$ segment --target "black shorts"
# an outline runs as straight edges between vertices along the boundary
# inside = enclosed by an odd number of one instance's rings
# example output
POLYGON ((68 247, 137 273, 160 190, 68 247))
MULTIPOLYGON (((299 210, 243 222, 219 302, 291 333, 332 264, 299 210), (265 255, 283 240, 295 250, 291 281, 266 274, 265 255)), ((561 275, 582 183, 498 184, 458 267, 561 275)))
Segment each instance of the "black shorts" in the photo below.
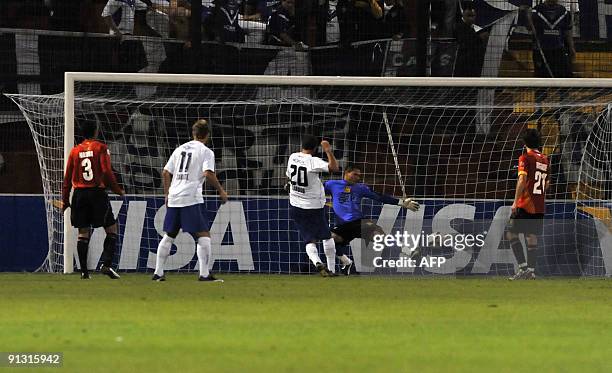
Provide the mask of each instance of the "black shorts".
POLYGON ((534 234, 539 235, 542 233, 543 227, 544 214, 531 214, 527 212, 521 208, 517 208, 516 212, 512 213, 509 224, 508 230, 513 233, 534 234))
POLYGON ((98 188, 83 188, 79 189, 75 189, 73 193, 71 205, 71 223, 75 228, 102 227, 108 227, 116 223, 116 221, 113 214, 108 196, 105 190, 98 188))
POLYGON ((373 221, 365 219, 358 219, 335 227, 331 229, 332 232, 342 238, 344 243, 349 244, 354 238, 362 238, 371 239, 373 232, 377 229, 377 225, 373 221))

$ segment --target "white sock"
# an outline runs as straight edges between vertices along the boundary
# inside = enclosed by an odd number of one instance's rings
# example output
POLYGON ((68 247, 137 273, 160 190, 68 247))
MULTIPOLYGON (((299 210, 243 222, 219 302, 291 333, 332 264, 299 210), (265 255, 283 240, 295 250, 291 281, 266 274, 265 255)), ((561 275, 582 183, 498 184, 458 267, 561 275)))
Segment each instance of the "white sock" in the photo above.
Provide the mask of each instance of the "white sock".
POLYGON ((158 245, 156 259, 155 275, 162 276, 164 275, 164 267, 171 250, 172 244, 174 239, 167 235, 164 235, 162 239, 158 245))
POLYGON ((197 254, 199 262, 199 266, 200 276, 207 277, 210 275, 209 269, 209 264, 212 250, 211 245, 211 239, 208 237, 199 237, 197 243, 197 254))
POLYGON ((336 253, 334 240, 330 238, 331 239, 323 240, 323 245, 325 254, 327 261, 327 266, 330 271, 334 273, 335 273, 336 253))
POLYGON ((340 261, 343 265, 348 265, 352 263, 352 260, 345 255, 343 253, 343 255, 339 257, 340 261))
POLYGON ((316 244, 312 243, 308 243, 306 246, 306 252, 310 260, 311 260, 313 264, 321 263, 321 260, 318 254, 318 252, 316 244))

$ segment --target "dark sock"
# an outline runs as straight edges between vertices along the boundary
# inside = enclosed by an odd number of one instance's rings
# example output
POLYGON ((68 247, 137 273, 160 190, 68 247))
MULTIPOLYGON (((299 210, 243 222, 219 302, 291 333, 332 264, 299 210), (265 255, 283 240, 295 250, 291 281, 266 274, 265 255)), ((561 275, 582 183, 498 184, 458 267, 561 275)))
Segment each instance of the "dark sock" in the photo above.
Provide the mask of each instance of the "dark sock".
POLYGON ((77 250, 79 258, 79 262, 82 274, 83 273, 88 273, 87 263, 88 251, 89 239, 87 239, 79 238, 77 242, 77 250))
POLYGON ((515 239, 510 240, 510 245, 514 254, 518 264, 519 264, 519 268, 523 268, 525 267, 524 263, 526 263, 525 257, 522 244, 521 243, 518 238, 513 238, 515 239))
POLYGON ((106 235, 103 246, 102 261, 103 265, 107 267, 111 267, 113 259, 115 252, 117 239, 117 235, 112 233, 106 235))
POLYGON ((340 257, 345 254, 344 245, 342 244, 336 244, 336 256, 340 257))
POLYGON ((528 268, 535 269, 537 258, 537 248, 538 247, 534 246, 532 247, 528 247, 527 254, 527 258, 528 268))

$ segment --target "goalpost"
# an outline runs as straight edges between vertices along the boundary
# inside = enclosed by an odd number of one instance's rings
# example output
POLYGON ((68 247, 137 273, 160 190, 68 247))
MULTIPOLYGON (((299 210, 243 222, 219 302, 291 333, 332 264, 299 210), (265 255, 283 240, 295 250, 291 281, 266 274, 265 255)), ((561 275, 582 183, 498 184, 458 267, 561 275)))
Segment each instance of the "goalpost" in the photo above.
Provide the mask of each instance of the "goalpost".
MULTIPOLYGON (((539 250, 538 266, 545 275, 609 275, 612 271, 610 204, 612 190, 610 105, 612 101, 612 79, 402 78, 255 76, 89 73, 65 73, 65 94, 49 96, 10 95, 25 115, 35 139, 47 202, 50 249, 44 270, 73 273, 76 234, 70 226, 68 211, 61 216, 53 204, 60 196, 63 165, 78 136, 78 122, 95 120, 101 128, 101 140, 109 144, 114 167, 129 196, 126 200, 112 199, 120 221, 119 270, 149 269, 159 237, 159 222, 165 212, 157 174, 176 145, 189 140, 189 127, 199 117, 209 118, 212 126, 212 149, 216 152, 218 173, 233 199, 228 206, 219 207, 213 193, 205 200, 210 209, 216 270, 273 273, 302 273, 310 271, 297 235, 286 213, 286 196, 282 192, 287 155, 299 149, 299 137, 307 132, 330 140, 342 167, 351 164, 361 167, 365 182, 380 193, 417 198, 424 207, 417 213, 408 213, 397 208, 364 201, 364 211, 388 232, 401 228, 415 233, 446 232, 455 235, 471 233, 484 235, 484 246, 457 251, 444 246, 436 250, 448 260, 445 269, 401 269, 384 271, 372 267, 370 247, 353 241, 350 248, 361 272, 410 274, 510 274, 516 264, 503 236, 516 183, 516 164, 521 151, 520 133, 526 128, 539 128, 544 140, 543 152, 551 158, 552 187, 548 194, 547 222, 539 250)), ((179 238, 169 263, 179 270, 194 270, 195 259, 189 237, 179 238)), ((100 236, 92 235, 91 266, 96 266, 100 236)), ((401 248, 384 253, 391 258, 401 256, 401 248)))

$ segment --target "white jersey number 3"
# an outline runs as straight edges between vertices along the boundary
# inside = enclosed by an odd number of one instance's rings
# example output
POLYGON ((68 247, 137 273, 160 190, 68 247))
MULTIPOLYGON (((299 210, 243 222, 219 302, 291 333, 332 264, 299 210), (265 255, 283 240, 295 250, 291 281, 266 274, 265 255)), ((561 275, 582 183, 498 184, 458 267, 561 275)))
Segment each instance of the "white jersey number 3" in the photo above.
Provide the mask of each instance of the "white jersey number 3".
POLYGON ((84 158, 81 164, 83 168, 83 177, 85 181, 91 181, 93 178, 93 173, 91 161, 89 158, 84 158))

